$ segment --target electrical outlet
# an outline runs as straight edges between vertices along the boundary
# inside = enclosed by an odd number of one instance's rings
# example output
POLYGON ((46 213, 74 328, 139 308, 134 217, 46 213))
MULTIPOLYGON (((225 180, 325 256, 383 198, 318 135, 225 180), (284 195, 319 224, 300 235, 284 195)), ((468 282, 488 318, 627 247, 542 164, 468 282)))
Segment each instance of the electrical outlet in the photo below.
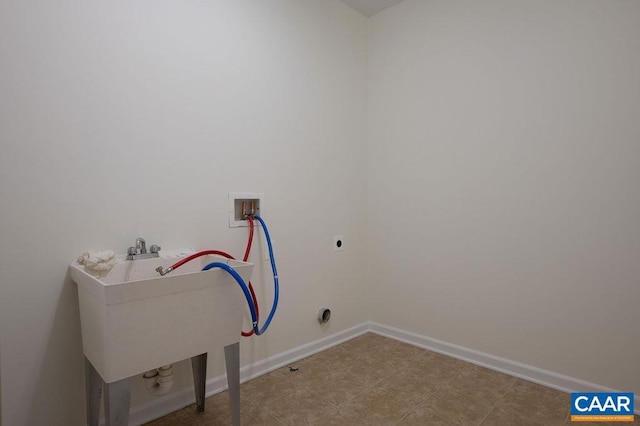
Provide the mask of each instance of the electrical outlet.
POLYGON ((333 238, 333 250, 336 251, 340 251, 344 250, 344 237, 341 235, 335 235, 333 238))
MULTIPOLYGON (((248 223, 245 217, 250 214, 256 216, 262 216, 264 213, 264 193, 241 193, 237 192, 228 194, 228 205, 229 227, 247 227, 248 223)), ((259 227, 259 222, 255 221, 254 224, 259 227)))

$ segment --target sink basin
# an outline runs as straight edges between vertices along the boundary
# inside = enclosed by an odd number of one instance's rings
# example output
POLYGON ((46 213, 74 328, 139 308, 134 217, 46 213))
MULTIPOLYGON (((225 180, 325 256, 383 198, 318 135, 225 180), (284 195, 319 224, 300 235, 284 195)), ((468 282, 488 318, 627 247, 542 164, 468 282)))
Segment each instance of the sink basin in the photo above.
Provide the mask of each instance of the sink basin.
POLYGON ((83 346, 84 354, 106 383, 111 383, 155 368, 219 349, 239 341, 241 333, 246 304, 242 291, 237 283, 226 271, 216 268, 206 271, 200 270, 210 262, 223 262, 234 268, 247 283, 250 278, 253 264, 211 255, 203 256, 188 263, 164 277, 154 270, 159 266, 166 268, 189 254, 185 254, 150 259, 129 261, 119 258, 112 269, 101 276, 92 275, 81 265, 75 262, 69 266, 71 278, 78 286, 83 346))

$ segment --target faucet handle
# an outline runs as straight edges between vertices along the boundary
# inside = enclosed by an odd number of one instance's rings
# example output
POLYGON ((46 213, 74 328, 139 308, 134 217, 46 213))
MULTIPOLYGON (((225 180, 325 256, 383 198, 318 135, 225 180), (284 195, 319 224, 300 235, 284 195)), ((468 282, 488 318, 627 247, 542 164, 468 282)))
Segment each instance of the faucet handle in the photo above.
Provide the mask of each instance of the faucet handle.
POLYGON ((128 254, 131 255, 135 255, 136 253, 136 247, 129 247, 128 250, 128 254))
POLYGON ((161 249, 161 247, 155 244, 150 247, 150 252, 153 253, 158 253, 161 249))

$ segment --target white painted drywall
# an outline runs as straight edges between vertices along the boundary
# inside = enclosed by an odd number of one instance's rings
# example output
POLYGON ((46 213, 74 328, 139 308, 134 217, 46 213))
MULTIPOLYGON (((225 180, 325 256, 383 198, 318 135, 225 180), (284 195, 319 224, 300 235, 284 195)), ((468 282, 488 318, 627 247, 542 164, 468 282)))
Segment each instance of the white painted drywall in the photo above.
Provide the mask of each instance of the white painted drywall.
MULTIPOLYGON (((267 335, 242 341, 242 364, 253 362, 361 323, 369 318, 357 292, 362 284, 366 226, 362 218, 366 202, 365 109, 366 25, 363 17, 339 1, 301 2, 296 0, 188 2, 170 0, 93 2, 72 1, 28 2, 10 0, 0 3, 0 261, 2 265, 0 312, 3 423, 9 426, 84 424, 83 366, 76 289, 67 274, 67 265, 85 249, 124 251, 139 235, 166 248, 188 247, 221 249, 242 256, 248 228, 228 228, 227 192, 264 192, 264 214, 272 235, 280 273, 281 295, 279 310, 267 335), (315 316, 322 305, 334 311, 329 327, 320 327, 315 316), (332 250, 332 236, 343 233, 350 249, 337 253, 332 250)), ((251 257, 259 265, 252 280, 264 302, 262 312, 270 306, 272 281, 261 254, 251 257)), ((179 363, 177 390, 191 386, 190 365, 179 363)), ((221 353, 210 355, 209 377, 224 373, 221 353)), ((132 404, 140 405, 152 397, 136 382, 132 404)))
POLYGON ((438 1, 408 0, 369 19, 369 142, 370 282, 377 292, 372 295, 374 321, 621 390, 640 392, 640 343, 637 326, 640 321, 640 142, 640 2, 587 0, 499 1, 438 1))
MULTIPOLYGON (((66 275, 66 266, 81 250, 111 248, 122 251, 139 235, 167 247, 223 248, 241 255, 246 229, 226 226, 226 194, 230 191, 265 192, 265 213, 273 234, 283 289, 280 310, 267 336, 243 342, 243 364, 257 361, 368 319, 623 390, 640 391, 637 342, 640 202, 634 185, 640 178, 637 118, 640 114, 638 4, 632 1, 405 1, 371 19, 367 69, 365 20, 339 2, 268 1, 197 3, 163 1, 92 3, 64 0, 35 4, 15 0, 0 2, 0 308, 2 421, 7 425, 83 424, 82 357, 75 288, 66 275), (319 329, 315 317, 318 307, 332 307, 331 327, 319 329), (331 245, 333 235, 343 233, 350 249, 333 253, 331 245), (367 77, 370 114, 365 125, 367 77), (365 248, 370 270, 364 283, 365 248), (358 297, 365 287, 369 300, 358 297)), ((270 283, 265 265, 254 255, 260 266, 254 282, 268 304, 270 283)), ((189 365, 180 363, 178 388, 190 386, 189 365)), ((222 373, 221 358, 210 360, 210 377, 222 373)), ((134 405, 149 400, 141 386, 135 386, 134 405)))

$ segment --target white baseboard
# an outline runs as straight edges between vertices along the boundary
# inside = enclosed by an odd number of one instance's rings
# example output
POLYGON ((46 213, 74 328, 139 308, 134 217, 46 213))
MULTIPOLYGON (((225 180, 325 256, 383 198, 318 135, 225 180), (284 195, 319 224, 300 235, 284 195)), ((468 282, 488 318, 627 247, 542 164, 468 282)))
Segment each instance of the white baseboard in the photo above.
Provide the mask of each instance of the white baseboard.
MULTIPOLYGON (((621 392, 610 388, 550 371, 517 362, 450 343, 392 327, 370 322, 368 331, 393 339, 459 359, 473 364, 478 365, 567 393, 576 392, 621 392)), ((634 412, 640 415, 640 395, 635 395, 634 412)))
MULTIPOLYGON (((308 343, 241 368, 240 374, 242 383, 299 360, 332 347, 368 332, 372 332, 386 337, 449 356, 558 390, 565 392, 616 392, 616 390, 592 383, 471 349, 429 337, 372 322, 366 322, 318 340, 308 343)), ((132 407, 130 415, 130 424, 139 425, 148 422, 194 403, 195 399, 192 387, 156 399, 140 406, 132 407)), ((222 375, 208 380, 206 387, 206 397, 211 396, 227 389, 226 376, 222 375)), ((635 399, 636 414, 640 414, 640 394, 635 399)))
MULTIPOLYGON (((369 329, 370 323, 366 322, 323 338, 297 347, 241 368, 240 375, 242 383, 327 349, 366 333, 369 329)), ((194 391, 191 387, 155 399, 147 403, 131 408, 129 423, 133 425, 140 425, 158 418, 195 403, 194 391)), ((208 380, 206 386, 206 397, 210 397, 227 389, 226 374, 208 380)))

